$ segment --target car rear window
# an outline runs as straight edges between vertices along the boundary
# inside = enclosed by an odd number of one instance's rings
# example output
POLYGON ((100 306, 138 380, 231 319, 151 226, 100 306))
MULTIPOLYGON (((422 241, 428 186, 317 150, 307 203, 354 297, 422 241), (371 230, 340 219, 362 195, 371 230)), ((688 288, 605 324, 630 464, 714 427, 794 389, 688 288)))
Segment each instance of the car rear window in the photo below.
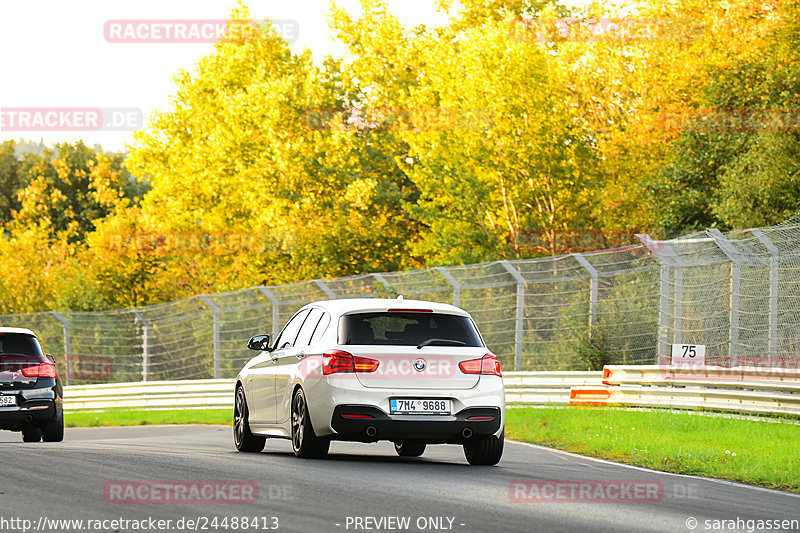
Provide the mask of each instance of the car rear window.
POLYGON ((44 356, 40 346, 36 338, 32 335, 19 333, 0 333, 0 354, 10 354, 34 356, 40 358, 44 356))
POLYGON ((375 312, 353 313, 342 316, 339 325, 339 343, 345 345, 387 345, 416 346, 427 340, 434 339, 457 341, 468 347, 479 347, 484 346, 472 321, 467 317, 442 313, 431 313, 390 311, 388 312, 375 312))
POLYGON ((45 361, 44 355, 36 338, 28 334, 8 333, 0 333, 0 382, 4 383, 10 380, 25 379, 21 374, 22 369, 45 361))

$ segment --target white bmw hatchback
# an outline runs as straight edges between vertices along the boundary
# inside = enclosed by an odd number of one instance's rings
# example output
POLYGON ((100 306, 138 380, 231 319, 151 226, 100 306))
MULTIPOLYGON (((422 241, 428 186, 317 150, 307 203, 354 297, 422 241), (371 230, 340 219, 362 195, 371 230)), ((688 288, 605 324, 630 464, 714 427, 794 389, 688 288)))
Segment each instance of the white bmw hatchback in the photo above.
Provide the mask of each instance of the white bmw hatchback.
POLYGON ((267 438, 290 438, 297 457, 325 457, 332 440, 369 442, 392 441, 399 456, 421 456, 427 444, 446 443, 462 445, 469 464, 495 465, 503 454, 505 405, 501 370, 496 356, 489 352, 471 316, 457 306, 399 299, 353 299, 322 301, 304 306, 291 318, 272 345, 268 335, 257 335, 249 340, 248 348, 260 352, 243 367, 236 380, 234 418, 234 441, 238 451, 257 452, 263 450, 267 438))

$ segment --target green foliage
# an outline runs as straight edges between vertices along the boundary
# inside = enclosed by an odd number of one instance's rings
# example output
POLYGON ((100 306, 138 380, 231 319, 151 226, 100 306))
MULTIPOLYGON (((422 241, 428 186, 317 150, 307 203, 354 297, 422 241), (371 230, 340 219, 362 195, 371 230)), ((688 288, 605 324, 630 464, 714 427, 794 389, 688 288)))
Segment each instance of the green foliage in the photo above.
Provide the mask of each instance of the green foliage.
POLYGON ((588 370, 602 370, 605 365, 610 364, 613 356, 610 352, 609 340, 606 330, 596 327, 589 327, 587 331, 579 336, 577 340, 577 356, 586 366, 588 370))
POLYGON ((123 158, 119 155, 109 157, 88 147, 80 141, 74 144, 63 143, 56 145, 55 150, 45 149, 41 156, 27 154, 22 164, 23 172, 28 176, 29 184, 17 194, 21 205, 12 227, 24 227, 47 226, 55 235, 64 234, 70 243, 83 241, 86 235, 94 229, 94 221, 108 216, 115 207, 128 205, 129 199, 125 197, 124 185, 132 179, 122 167, 123 158))
POLYGON ((797 134, 787 133, 762 133, 753 136, 747 150, 728 166, 720 178, 720 189, 715 205, 714 212, 725 225, 738 229, 777 224, 791 217, 800 210, 800 138, 797 134))
POLYGON ((728 25, 737 24, 742 44, 721 49, 722 61, 707 63, 693 99, 686 102, 680 122, 680 137, 671 148, 669 158, 651 183, 651 199, 659 208, 661 224, 671 233, 714 226, 725 228, 744 228, 781 222, 798 211, 796 178, 798 165, 797 137, 800 120, 800 6, 795 0, 766 7, 742 2, 726 14, 728 25))

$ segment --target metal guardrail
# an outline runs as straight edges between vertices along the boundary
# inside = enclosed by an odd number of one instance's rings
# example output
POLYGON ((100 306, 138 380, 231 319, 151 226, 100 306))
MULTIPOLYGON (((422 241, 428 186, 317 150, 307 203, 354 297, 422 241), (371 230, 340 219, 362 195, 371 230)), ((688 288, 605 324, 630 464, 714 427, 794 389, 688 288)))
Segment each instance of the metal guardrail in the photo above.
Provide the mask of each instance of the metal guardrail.
MULTIPOLYGON (((612 405, 729 411, 754 414, 771 414, 800 416, 800 370, 714 367, 678 368, 655 366, 608 366, 601 372, 508 372, 504 374, 507 405, 612 405)), ((234 379, 215 379, 211 380, 143 382, 65 387, 64 406, 67 411, 98 410, 113 408, 181 409, 198 408, 232 408, 234 379)))
POLYGON ((140 382, 76 386, 64 387, 64 409, 68 411, 93 410, 101 410, 113 408, 174 408, 178 409, 195 408, 233 408, 235 379, 210 379, 208 380, 140 382))
MULTIPOLYGON (((143 382, 74 386, 65 387, 64 406, 67 411, 94 410, 117 408, 232 408, 235 379, 212 379, 208 380, 143 382)), ((504 374, 507 404, 515 405, 568 405, 572 386, 599 385, 603 372, 591 372, 509 372, 504 374)))
POLYGON ((547 371, 545 372, 507 372, 503 374, 506 401, 507 405, 568 405, 570 400, 570 391, 572 387, 591 386, 597 386, 601 385, 602 371, 547 371))
POLYGON ((728 368, 712 366, 684 367, 648 366, 605 366, 603 374, 603 386, 572 387, 570 405, 619 405, 637 407, 654 407, 688 409, 702 409, 757 414, 800 416, 800 370, 794 369, 742 367, 728 368))

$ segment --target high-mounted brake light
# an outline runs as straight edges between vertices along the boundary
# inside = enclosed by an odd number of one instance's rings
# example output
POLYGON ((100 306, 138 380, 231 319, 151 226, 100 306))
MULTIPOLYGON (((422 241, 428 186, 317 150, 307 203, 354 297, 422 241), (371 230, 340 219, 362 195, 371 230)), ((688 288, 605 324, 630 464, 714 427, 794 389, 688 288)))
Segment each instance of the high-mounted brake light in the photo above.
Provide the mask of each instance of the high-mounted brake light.
POLYGON ((388 312, 415 312, 430 313, 434 312, 430 309, 411 309, 399 308, 395 308, 393 309, 389 309, 388 312))
POLYGON ((463 373, 470 374, 495 375, 502 377, 501 368, 496 356, 492 353, 488 353, 482 357, 483 358, 464 361, 459 363, 459 367, 463 373))
POLYGON ((25 367, 21 369, 22 374, 27 377, 56 378, 56 372, 55 367, 52 363, 46 362, 40 364, 36 366, 25 367))
POLYGON ((344 351, 336 350, 323 354, 323 374, 326 375, 341 372, 374 372, 379 367, 379 361, 367 358, 356 356, 344 351))

